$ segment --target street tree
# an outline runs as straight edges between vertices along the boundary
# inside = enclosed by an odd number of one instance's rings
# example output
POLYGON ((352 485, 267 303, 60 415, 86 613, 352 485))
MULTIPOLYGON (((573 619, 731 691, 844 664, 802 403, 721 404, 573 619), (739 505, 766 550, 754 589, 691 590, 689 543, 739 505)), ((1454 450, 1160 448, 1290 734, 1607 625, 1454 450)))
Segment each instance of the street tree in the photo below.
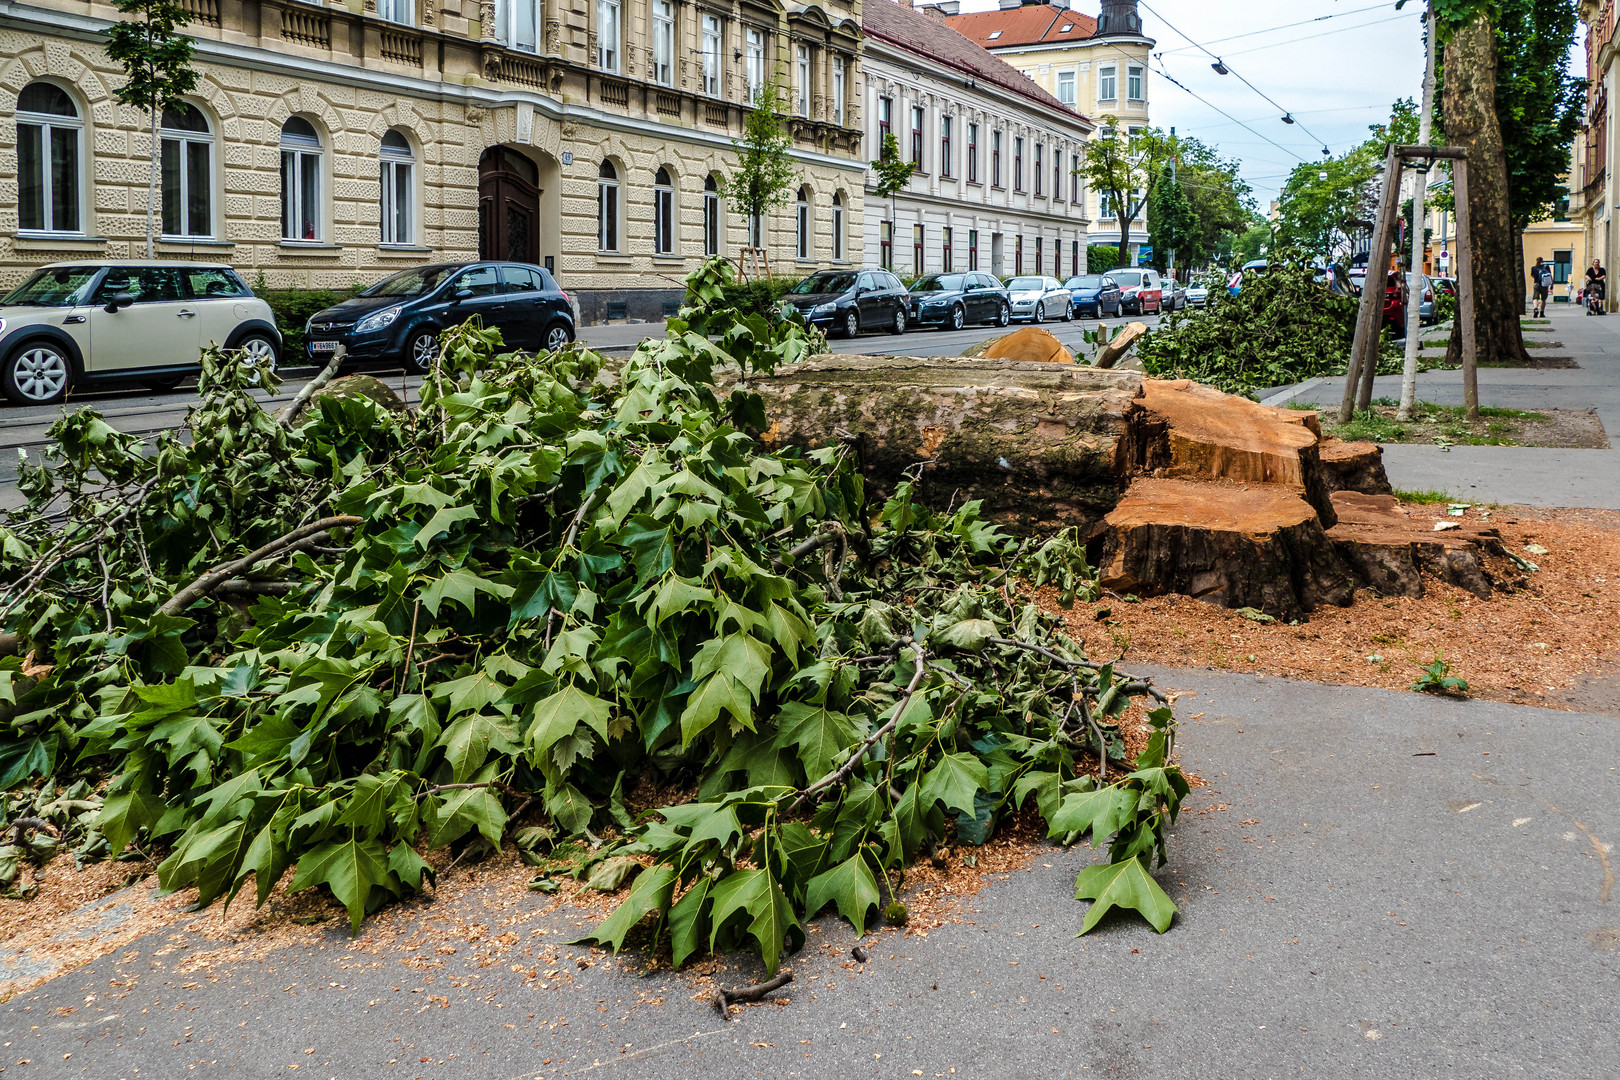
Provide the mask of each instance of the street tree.
MULTIPOLYGON (((1195 137, 1179 138, 1177 179, 1195 217, 1192 233, 1177 239, 1177 261, 1184 266, 1202 266, 1216 258, 1219 253, 1230 250, 1238 235, 1248 228, 1255 208, 1251 187, 1239 177, 1240 162, 1221 158, 1215 150, 1195 137)), ((1148 220, 1152 225, 1154 212, 1150 205, 1148 220)))
POLYGON ((777 80, 771 79, 762 86, 745 121, 742 137, 732 142, 739 161, 736 172, 720 181, 721 193, 729 202, 733 211, 749 223, 751 237, 750 246, 766 247, 766 232, 763 223, 768 212, 787 204, 797 174, 791 155, 792 140, 780 110, 782 96, 777 80))
POLYGON ((150 163, 146 231, 146 258, 153 258, 161 148, 158 136, 158 119, 163 109, 179 105, 183 96, 193 90, 200 76, 191 66, 194 51, 192 40, 180 31, 190 20, 181 0, 112 0, 119 11, 129 18, 111 25, 106 31, 108 56, 123 68, 126 80, 114 93, 119 102, 148 113, 150 142, 150 163))
MULTIPOLYGON (((1146 127, 1122 133, 1111 118, 1099 134, 1087 143, 1080 172, 1090 187, 1106 196, 1120 226, 1119 261, 1126 264, 1130 257, 1131 224, 1149 203, 1158 184, 1168 173, 1178 140, 1155 128, 1146 127)), ((1111 268, 1093 267, 1098 273, 1111 268)))
POLYGON ((1155 188, 1148 210, 1149 232, 1152 249, 1152 265, 1162 273, 1169 267, 1173 255, 1177 266, 1194 265, 1199 233, 1199 221, 1187 194, 1178 177, 1170 175, 1163 178, 1155 188))
POLYGON ((1294 168, 1280 195, 1276 239, 1279 244, 1296 247, 1329 262, 1350 250, 1359 236, 1372 228, 1378 200, 1385 149, 1389 143, 1412 143, 1416 140, 1418 125, 1417 105, 1410 99, 1400 99, 1393 104, 1390 121, 1370 126, 1371 137, 1344 154, 1318 162, 1307 161, 1294 168))
POLYGON ((879 198, 886 199, 890 202, 889 226, 892 250, 895 211, 895 197, 908 183, 916 168, 916 163, 901 160, 898 140, 891 131, 883 136, 878 159, 871 162, 876 178, 875 192, 879 198))

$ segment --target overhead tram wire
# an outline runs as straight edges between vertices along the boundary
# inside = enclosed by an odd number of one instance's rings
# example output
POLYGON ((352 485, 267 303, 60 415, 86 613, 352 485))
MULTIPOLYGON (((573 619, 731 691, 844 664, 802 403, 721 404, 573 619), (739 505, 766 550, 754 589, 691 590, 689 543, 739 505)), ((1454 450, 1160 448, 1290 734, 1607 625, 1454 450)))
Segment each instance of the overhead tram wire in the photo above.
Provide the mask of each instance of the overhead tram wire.
MULTIPOLYGON (((1375 11, 1388 10, 1388 3, 1382 3, 1361 8, 1319 16, 1314 18, 1243 33, 1209 41, 1209 45, 1224 43, 1292 28, 1308 25, 1341 17, 1375 11)), ((1202 47, 1195 44, 1186 47, 1165 51, 1165 55, 1169 55, 1201 49, 1202 47)))
POLYGON ((1253 47, 1226 54, 1232 56, 1245 55, 1306 41, 1314 40, 1343 33, 1347 33, 1408 18, 1408 14, 1397 15, 1319 33, 1253 47))
POLYGON ((1284 146, 1210 102, 1169 74, 1160 59, 1158 66, 1160 76, 1190 95, 1210 109, 1225 117, 1233 123, 1243 128, 1286 154, 1303 162, 1308 159, 1297 151, 1284 146))

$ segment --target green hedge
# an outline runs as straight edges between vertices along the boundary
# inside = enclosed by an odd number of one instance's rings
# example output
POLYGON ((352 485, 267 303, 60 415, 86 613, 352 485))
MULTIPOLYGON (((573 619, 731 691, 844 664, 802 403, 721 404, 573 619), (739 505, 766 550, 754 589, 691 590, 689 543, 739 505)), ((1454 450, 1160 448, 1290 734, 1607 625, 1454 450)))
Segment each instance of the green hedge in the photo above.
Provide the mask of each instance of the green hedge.
POLYGON ((253 291, 270 306, 283 337, 283 364, 295 365, 305 361, 304 327, 310 317, 355 295, 357 288, 341 290, 319 289, 298 289, 270 290, 256 283, 253 291))
POLYGON ((741 312, 769 315, 775 313, 783 296, 803 278, 799 276, 774 276, 741 283, 732 282, 723 287, 724 300, 726 305, 741 312))

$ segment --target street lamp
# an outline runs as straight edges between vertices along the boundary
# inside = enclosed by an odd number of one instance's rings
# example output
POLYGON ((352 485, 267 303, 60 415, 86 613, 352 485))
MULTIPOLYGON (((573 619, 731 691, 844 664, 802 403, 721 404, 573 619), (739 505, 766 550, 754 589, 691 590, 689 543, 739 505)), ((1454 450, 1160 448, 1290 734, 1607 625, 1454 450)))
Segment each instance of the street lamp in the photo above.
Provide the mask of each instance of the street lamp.
POLYGON ((1293 125, 1297 122, 1295 120, 1291 115, 1285 113, 1280 119, 1286 124, 1293 125))
POLYGON ((1229 74, 1229 69, 1226 67, 1221 59, 1217 58, 1211 65, 1212 69, 1218 74, 1223 76, 1229 74))

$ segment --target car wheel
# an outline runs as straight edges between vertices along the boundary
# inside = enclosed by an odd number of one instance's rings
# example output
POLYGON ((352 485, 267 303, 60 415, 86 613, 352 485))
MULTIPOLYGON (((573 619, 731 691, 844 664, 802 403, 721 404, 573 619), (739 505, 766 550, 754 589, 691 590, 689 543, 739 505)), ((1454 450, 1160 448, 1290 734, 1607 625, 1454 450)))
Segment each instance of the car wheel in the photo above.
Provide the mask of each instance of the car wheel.
MULTIPOLYGON (((273 341, 263 334, 253 333, 244 338, 235 346, 235 350, 240 354, 250 367, 275 373, 279 366, 277 349, 273 341)), ((256 374, 251 383, 257 385, 258 379, 256 374)))
POLYGON ((1075 311, 1072 301, 1066 306, 1062 317, 1065 322, 1073 321, 1075 317, 1075 311))
POLYGON ((891 330, 893 334, 900 335, 905 333, 907 328, 907 315, 904 307, 897 307, 893 319, 891 330))
POLYGON ((1033 323, 1037 324, 1044 323, 1045 319, 1045 313, 1044 302, 1037 302, 1033 316, 1033 323))
POLYGON ((843 336, 847 338, 854 338, 858 336, 860 331, 858 312, 851 308, 845 313, 843 321, 843 336))
POLYGON ((1004 327, 1009 326, 1010 320, 1010 308, 1008 304, 1004 302, 1000 306, 998 316, 995 321, 997 326, 1004 327))
POLYGON ((409 372, 426 375, 439 355, 438 332, 429 328, 414 331, 407 341, 404 366, 409 372))
POLYGON ((953 307, 950 316, 950 325, 952 330, 958 331, 964 328, 965 322, 965 311, 963 305, 959 304, 953 307))
POLYGON ((558 320, 550 325, 545 332, 544 341, 544 346, 547 350, 556 351, 565 348, 574 338, 573 330, 568 323, 558 320))
POLYGON ((50 405, 64 400, 72 380, 72 368, 68 355, 62 347, 50 341, 25 342, 12 352, 5 362, 3 377, 3 389, 6 397, 19 405, 50 405))

